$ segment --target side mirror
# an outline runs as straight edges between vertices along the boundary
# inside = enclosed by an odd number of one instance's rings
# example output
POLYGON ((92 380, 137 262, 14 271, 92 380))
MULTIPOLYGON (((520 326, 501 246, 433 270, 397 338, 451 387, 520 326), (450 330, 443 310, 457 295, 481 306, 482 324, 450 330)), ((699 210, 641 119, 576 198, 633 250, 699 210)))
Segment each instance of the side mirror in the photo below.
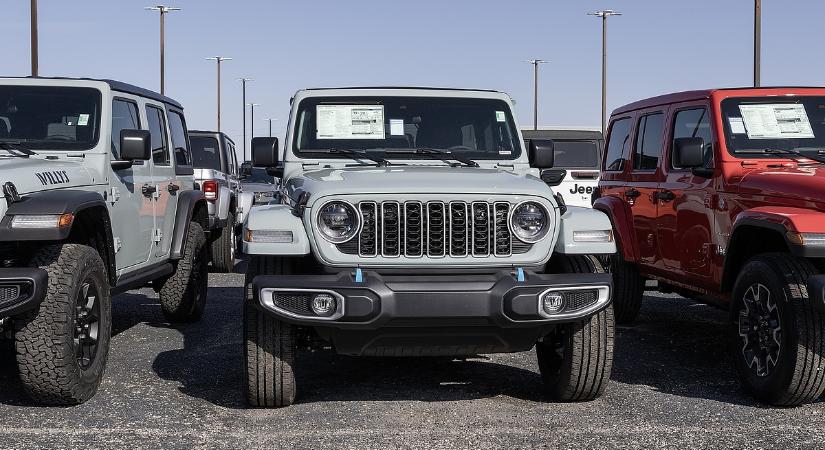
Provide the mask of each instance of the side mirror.
POLYGON ((253 167, 251 162, 247 161, 247 162, 242 163, 240 167, 240 175, 243 179, 244 178, 251 176, 253 167))
POLYGON ((700 137, 686 137, 675 139, 673 149, 673 159, 675 167, 692 169, 704 166, 704 140, 700 137))
POLYGON ((135 160, 146 161, 151 159, 151 136, 149 130, 121 130, 120 139, 120 159, 127 161, 137 161, 135 160))
POLYGON ((531 168, 546 169, 554 167, 554 142, 551 140, 542 140, 532 139, 530 142, 528 152, 528 156, 531 168))
POLYGON ((252 151, 252 165, 255 167, 262 167, 264 168, 277 166, 279 149, 277 137, 254 137, 251 143, 252 151))

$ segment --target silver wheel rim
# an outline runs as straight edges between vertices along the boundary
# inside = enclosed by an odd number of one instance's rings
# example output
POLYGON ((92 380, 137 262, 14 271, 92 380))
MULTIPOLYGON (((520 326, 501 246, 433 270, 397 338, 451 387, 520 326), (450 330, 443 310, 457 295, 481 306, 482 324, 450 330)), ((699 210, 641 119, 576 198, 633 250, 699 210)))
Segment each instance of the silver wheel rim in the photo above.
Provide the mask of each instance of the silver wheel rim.
POLYGON ((742 355, 748 368, 757 376, 764 377, 771 375, 778 364, 781 348, 781 325, 779 309, 768 288, 760 283, 754 283, 746 291, 742 299, 744 308, 739 311, 738 321, 742 355))

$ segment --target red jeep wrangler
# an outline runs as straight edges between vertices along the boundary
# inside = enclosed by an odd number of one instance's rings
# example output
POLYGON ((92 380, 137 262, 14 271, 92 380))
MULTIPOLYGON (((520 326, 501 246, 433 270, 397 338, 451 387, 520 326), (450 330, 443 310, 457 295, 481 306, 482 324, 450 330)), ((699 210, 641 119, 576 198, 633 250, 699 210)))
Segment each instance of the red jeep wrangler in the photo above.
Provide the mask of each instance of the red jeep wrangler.
POLYGON ((679 293, 695 300, 730 308, 729 342, 735 366, 745 387, 759 400, 776 405, 795 405, 816 400, 825 389, 825 298, 825 212, 825 88, 748 88, 684 92, 650 98, 617 109, 612 115, 599 189, 593 206, 611 216, 620 250, 611 260, 615 291, 614 300, 617 321, 632 322, 638 314, 646 279, 658 280, 660 290, 679 293))

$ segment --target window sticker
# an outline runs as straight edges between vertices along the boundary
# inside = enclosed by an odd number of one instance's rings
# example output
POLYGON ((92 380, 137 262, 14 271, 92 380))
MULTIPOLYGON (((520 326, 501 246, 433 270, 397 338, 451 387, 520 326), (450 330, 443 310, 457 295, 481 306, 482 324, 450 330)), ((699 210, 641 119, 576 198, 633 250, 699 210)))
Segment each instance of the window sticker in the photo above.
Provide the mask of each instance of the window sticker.
POLYGON ((739 105, 740 110, 746 131, 749 139, 774 139, 797 138, 811 138, 815 137, 803 104, 757 104, 755 105, 739 105))
POLYGON ((496 118, 497 122, 506 122, 506 115, 504 111, 496 111, 496 118))
POLYGON ((316 109, 317 117, 317 139, 385 139, 384 118, 384 105, 318 105, 316 109))
POLYGON ((88 124, 89 118, 89 114, 81 114, 78 116, 78 120, 77 125, 80 126, 87 126, 88 124))
POLYGON ((739 117, 729 117, 729 123, 731 130, 732 134, 746 134, 746 131, 744 123, 743 118, 739 117))
POLYGON ((405 136, 404 125, 404 119, 390 119, 390 135, 395 136, 405 136))

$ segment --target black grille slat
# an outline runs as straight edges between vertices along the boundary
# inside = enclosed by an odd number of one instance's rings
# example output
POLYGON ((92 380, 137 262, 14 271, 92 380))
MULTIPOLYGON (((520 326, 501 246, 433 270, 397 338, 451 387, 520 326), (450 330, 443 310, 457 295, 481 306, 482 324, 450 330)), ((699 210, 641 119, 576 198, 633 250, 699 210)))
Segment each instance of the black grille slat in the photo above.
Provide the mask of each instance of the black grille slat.
POLYGON ((363 256, 377 256, 378 249, 377 248, 377 204, 372 202, 364 202, 359 205, 362 219, 362 229, 359 235, 359 253, 363 256))
POLYGON ((423 247, 422 243, 423 229, 423 217, 422 204, 418 202, 407 202, 405 205, 405 216, 404 220, 405 226, 405 255, 409 257, 418 257, 422 256, 423 247))
POLYGON ((489 218, 489 204, 485 203, 477 202, 472 204, 472 228, 473 256, 487 256, 490 252, 490 236, 491 228, 489 218))
POLYGON ((427 254, 431 257, 440 257, 445 255, 445 240, 446 224, 445 205, 441 202, 429 202, 427 205, 427 254))
POLYGON ((505 256, 511 254, 512 240, 509 228, 508 221, 510 207, 509 203, 503 202, 496 202, 494 205, 495 223, 494 227, 495 231, 494 242, 495 256, 505 256))
POLYGON ((394 202, 386 202, 381 205, 382 213, 382 255, 392 257, 399 256, 400 252, 400 240, 401 236, 400 229, 400 211, 399 204, 394 202))
POLYGON ((469 222, 468 217, 467 204, 463 202, 450 202, 450 255, 459 257, 468 255, 468 226, 469 222))

